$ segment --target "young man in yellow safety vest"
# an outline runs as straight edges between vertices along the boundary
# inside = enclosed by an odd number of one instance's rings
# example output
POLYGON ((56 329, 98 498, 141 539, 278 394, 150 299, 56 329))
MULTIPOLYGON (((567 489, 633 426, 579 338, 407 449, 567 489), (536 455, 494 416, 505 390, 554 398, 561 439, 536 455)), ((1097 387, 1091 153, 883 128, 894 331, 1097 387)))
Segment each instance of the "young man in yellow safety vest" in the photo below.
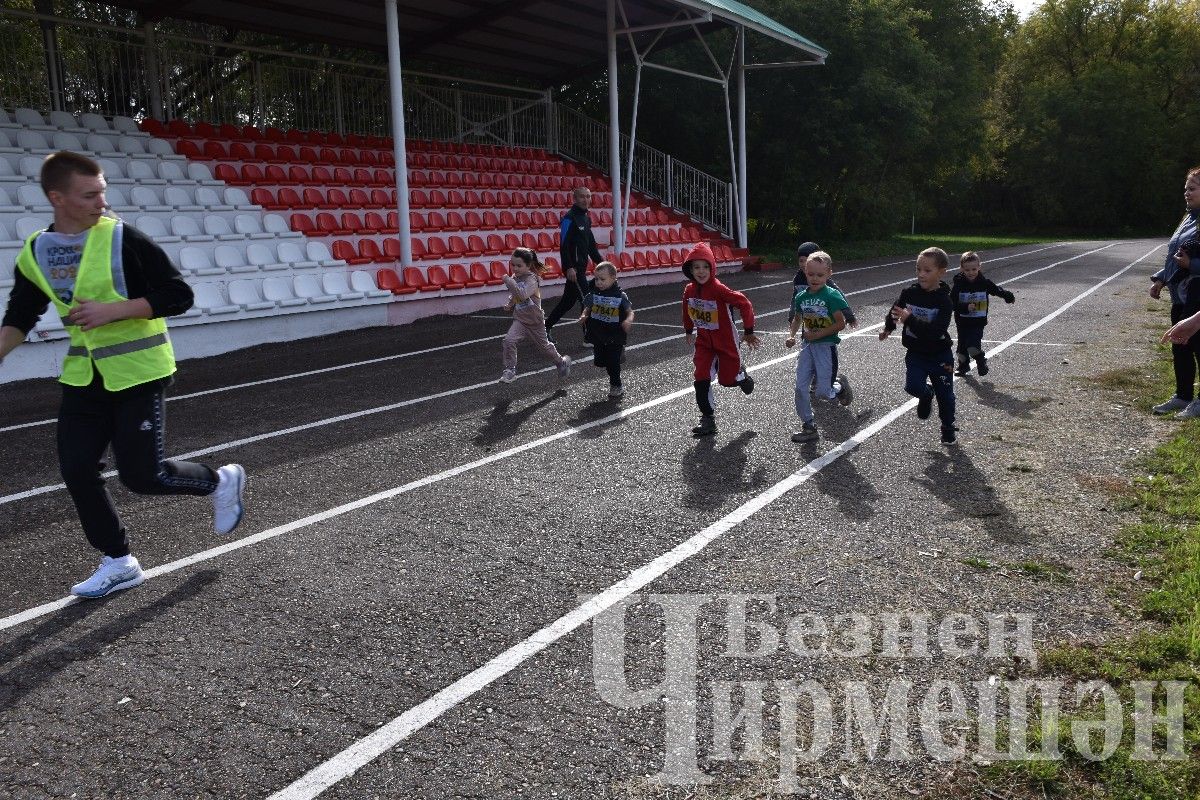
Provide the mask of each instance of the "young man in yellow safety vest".
POLYGON ((50 304, 70 336, 62 371, 63 396, 57 424, 58 463, 89 542, 104 555, 94 575, 70 589, 77 597, 96 598, 140 584, 145 578, 137 560, 130 552, 128 536, 98 466, 111 443, 121 481, 132 491, 143 494, 211 495, 214 503, 214 528, 219 535, 231 532, 242 519, 245 470, 235 463, 216 470, 202 464, 166 459, 164 444, 164 393, 176 368, 164 317, 184 313, 193 303, 193 293, 165 252, 145 235, 104 214, 106 182, 96 161, 66 150, 47 157, 40 172, 41 185, 54 210, 54 226, 29 236, 20 252, 7 311, 0 326, 0 361, 22 342, 50 304))

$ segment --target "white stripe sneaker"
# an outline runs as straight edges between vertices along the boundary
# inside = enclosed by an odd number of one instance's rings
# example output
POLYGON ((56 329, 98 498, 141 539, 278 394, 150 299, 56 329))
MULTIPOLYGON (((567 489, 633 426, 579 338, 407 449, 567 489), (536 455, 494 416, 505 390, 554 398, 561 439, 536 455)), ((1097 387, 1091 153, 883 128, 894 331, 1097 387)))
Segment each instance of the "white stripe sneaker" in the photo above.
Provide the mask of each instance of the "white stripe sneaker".
POLYGON ((244 468, 236 463, 221 467, 218 471, 219 485, 212 495, 214 510, 214 529, 217 534, 225 535, 233 531, 241 521, 243 514, 243 494, 246 482, 246 474, 244 468))
POLYGON ((94 599, 103 597, 114 592, 136 586, 144 582, 145 576, 136 558, 129 556, 119 559, 104 556, 95 572, 87 579, 71 587, 71 594, 85 598, 94 599))

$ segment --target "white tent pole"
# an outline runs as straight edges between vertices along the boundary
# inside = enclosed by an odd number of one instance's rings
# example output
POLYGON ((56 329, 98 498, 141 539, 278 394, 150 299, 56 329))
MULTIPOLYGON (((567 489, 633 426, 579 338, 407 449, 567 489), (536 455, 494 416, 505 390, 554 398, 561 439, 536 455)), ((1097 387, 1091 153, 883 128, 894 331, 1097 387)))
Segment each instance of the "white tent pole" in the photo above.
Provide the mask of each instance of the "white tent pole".
POLYGON ((614 232, 614 249, 618 254, 624 251, 625 233, 621 220, 622 199, 621 194, 618 86, 617 61, 616 10, 616 0, 607 0, 607 42, 609 98, 609 154, 612 195, 612 209, 614 232))
POLYGON ((409 192, 407 172, 404 111, 397 5, 396 0, 385 0, 387 42, 388 46, 388 72, 390 96, 391 126, 395 167, 398 222, 402 267, 412 264, 411 233, 409 214, 409 192))

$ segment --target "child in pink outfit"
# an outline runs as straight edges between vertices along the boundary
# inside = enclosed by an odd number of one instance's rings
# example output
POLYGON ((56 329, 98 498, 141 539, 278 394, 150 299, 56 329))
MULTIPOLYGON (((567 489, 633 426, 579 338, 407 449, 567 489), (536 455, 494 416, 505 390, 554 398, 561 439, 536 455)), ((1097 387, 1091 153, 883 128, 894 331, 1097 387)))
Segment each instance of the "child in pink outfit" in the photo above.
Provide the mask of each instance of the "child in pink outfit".
POLYGON ((499 381, 509 384, 516 379, 517 345, 523 339, 528 338, 557 365, 558 376, 565 378, 569 373, 572 363, 570 357, 561 355, 553 343, 548 340, 540 293, 540 277, 546 269, 534 251, 524 247, 515 249, 510 261, 511 274, 504 277, 504 284, 511 294, 504 310, 513 312, 514 320, 503 341, 503 371, 499 381))

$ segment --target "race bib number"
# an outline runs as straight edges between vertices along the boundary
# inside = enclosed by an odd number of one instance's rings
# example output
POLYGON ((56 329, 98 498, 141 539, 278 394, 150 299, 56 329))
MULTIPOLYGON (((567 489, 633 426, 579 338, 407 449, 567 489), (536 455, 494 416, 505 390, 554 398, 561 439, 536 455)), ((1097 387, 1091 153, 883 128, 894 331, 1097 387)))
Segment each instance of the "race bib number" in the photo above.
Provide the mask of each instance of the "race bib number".
POLYGON ((707 330, 719 330, 718 305, 717 301, 695 298, 688 298, 688 314, 695 327, 707 330))
MULTIPOLYGON (((907 307, 913 318, 923 321, 927 323, 931 323, 937 318, 938 312, 938 308, 932 308, 909 305, 907 307)), ((906 331, 907 335, 916 337, 914 333, 906 327, 906 331)))
POLYGON ((620 309, 622 302, 622 298, 618 297, 599 295, 593 295, 592 303, 589 314, 591 318, 597 321, 611 324, 620 322, 620 309))
POLYGON ((986 292, 964 292, 959 295, 960 311, 959 309, 960 316, 975 318, 983 318, 987 316, 988 310, 988 296, 986 292))

